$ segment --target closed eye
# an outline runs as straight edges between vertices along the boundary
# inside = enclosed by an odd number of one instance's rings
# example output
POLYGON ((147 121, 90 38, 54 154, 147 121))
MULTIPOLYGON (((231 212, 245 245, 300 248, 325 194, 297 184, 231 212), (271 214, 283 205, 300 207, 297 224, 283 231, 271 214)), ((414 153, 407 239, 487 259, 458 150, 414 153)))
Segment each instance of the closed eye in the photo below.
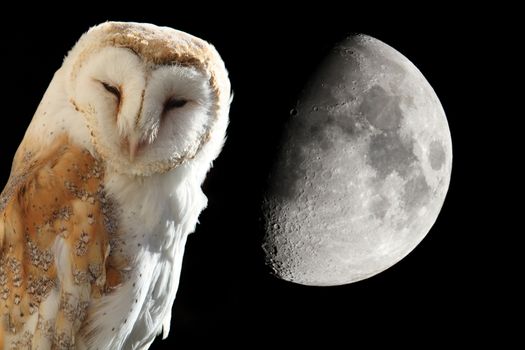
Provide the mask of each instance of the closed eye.
POLYGON ((170 110, 183 107, 184 106, 187 104, 188 100, 181 98, 177 98, 173 97, 166 101, 166 102, 164 106, 164 112, 170 111, 170 110))
POLYGON ((105 82, 101 82, 102 86, 106 89, 105 90, 112 94, 120 101, 121 95, 120 89, 116 87, 105 82))

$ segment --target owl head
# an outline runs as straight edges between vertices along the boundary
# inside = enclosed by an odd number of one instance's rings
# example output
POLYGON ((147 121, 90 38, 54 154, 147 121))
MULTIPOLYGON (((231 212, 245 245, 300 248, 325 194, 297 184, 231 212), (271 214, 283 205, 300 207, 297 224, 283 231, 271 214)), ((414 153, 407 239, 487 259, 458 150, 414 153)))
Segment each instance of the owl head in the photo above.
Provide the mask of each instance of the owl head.
POLYGON ((63 66, 65 92, 72 107, 85 122, 90 134, 92 145, 99 155, 113 168, 120 173, 143 176, 166 172, 178 166, 197 161, 209 167, 210 162, 219 154, 225 136, 230 102, 230 84, 224 64, 214 47, 201 39, 171 28, 139 23, 108 22, 92 28, 83 35, 65 59, 63 66))

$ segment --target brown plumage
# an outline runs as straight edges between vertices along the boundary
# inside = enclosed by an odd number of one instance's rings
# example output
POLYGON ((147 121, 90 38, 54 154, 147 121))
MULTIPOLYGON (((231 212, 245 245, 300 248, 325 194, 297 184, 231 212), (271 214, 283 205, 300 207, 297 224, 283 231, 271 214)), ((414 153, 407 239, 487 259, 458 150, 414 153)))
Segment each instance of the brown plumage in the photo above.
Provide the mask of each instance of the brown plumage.
MULTIPOLYGON (((24 326, 29 317, 35 313, 39 315, 37 329, 32 342, 44 347, 55 343, 58 348, 68 348, 86 316, 87 307, 91 298, 98 298, 119 284, 122 267, 126 267, 126 261, 116 251, 109 255, 109 240, 118 240, 116 222, 110 200, 106 198, 103 188, 104 171, 99 161, 84 150, 70 143, 67 136, 57 138, 51 147, 37 151, 21 148, 15 160, 14 172, 0 198, 0 308, 2 323, 0 330, 0 345, 5 333, 19 334, 24 331, 24 326), (60 279, 59 303, 55 322, 50 322, 40 309, 42 301, 46 299, 60 279), (57 240, 61 240, 67 249, 63 257, 55 256, 57 240), (55 259, 63 259, 60 264, 67 264, 66 273, 57 270, 55 259)), ((25 348, 31 344, 31 335, 27 334, 13 348, 25 348)))

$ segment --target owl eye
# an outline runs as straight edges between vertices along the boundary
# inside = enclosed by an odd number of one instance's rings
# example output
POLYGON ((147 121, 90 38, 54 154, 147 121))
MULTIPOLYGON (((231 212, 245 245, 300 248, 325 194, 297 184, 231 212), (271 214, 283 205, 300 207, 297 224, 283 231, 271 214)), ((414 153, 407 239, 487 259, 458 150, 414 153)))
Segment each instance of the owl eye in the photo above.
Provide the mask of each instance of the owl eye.
POLYGON ((119 100, 120 100, 121 96, 120 90, 116 87, 104 82, 101 82, 101 83, 105 89, 107 91, 112 94, 119 100))
POLYGON ((188 100, 181 98, 173 98, 175 97, 171 98, 165 103, 164 110, 166 112, 176 108, 180 108, 184 106, 188 101, 188 100))

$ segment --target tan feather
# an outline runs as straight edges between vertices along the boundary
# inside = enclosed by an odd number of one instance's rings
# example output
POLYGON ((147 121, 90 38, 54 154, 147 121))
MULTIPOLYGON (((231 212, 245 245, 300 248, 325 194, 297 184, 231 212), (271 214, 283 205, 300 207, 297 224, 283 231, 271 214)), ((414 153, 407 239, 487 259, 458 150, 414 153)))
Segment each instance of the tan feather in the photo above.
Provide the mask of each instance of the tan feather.
POLYGON ((51 146, 43 150, 29 150, 24 143, 16 158, 10 179, 0 198, 0 299, 0 310, 3 322, 0 328, 0 339, 3 343, 6 337, 10 337, 10 342, 19 346, 29 343, 42 345, 48 344, 58 348, 70 348, 74 346, 76 333, 82 328, 91 299, 100 297, 109 291, 120 281, 119 269, 112 266, 112 258, 122 266, 122 257, 109 257, 109 243, 112 235, 116 234, 113 212, 102 188, 104 175, 100 162, 88 152, 70 143, 67 137, 58 137, 51 146), (57 291, 60 299, 51 334, 49 329, 40 325, 50 321, 39 308, 52 291, 57 291), (29 318, 38 313, 38 325, 35 330, 24 327, 29 318), (63 259, 62 268, 57 268, 56 261, 63 259), (108 269, 111 273, 110 281, 105 280, 108 269), (35 334, 28 338, 27 334, 35 334))

